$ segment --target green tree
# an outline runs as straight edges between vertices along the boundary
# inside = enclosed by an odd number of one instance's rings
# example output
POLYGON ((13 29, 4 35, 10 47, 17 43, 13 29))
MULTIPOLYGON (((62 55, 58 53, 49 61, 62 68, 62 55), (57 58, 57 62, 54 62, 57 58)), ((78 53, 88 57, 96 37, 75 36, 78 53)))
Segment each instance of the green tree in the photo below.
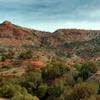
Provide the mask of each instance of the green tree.
POLYGON ((58 63, 54 62, 56 63, 51 63, 47 64, 47 65, 44 69, 43 67, 42 74, 43 78, 46 80, 53 80, 58 77, 63 76, 68 70, 65 65, 61 63, 58 63))
POLYGON ((83 80, 85 80, 95 73, 96 73, 97 69, 96 65, 94 65, 96 64, 91 62, 87 62, 83 64, 79 71, 79 76, 82 77, 83 80))

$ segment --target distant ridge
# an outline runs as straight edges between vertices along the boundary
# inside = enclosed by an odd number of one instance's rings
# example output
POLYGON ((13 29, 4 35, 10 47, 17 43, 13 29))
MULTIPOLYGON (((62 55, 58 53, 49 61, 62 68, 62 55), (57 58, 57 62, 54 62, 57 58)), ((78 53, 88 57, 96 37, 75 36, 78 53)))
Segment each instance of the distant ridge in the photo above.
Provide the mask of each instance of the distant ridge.
POLYGON ((62 56, 60 55, 64 56, 69 53, 72 55, 83 56, 84 53, 85 57, 92 55, 91 57, 94 56, 99 56, 100 48, 100 31, 98 30, 93 30, 75 29, 59 29, 54 32, 51 33, 51 32, 40 31, 23 27, 16 25, 9 21, 4 21, 4 22, 0 24, 0 44, 7 45, 18 46, 25 45, 29 45, 40 48, 42 47, 44 51, 44 48, 48 53, 48 50, 52 50, 50 51, 55 55, 62 56))

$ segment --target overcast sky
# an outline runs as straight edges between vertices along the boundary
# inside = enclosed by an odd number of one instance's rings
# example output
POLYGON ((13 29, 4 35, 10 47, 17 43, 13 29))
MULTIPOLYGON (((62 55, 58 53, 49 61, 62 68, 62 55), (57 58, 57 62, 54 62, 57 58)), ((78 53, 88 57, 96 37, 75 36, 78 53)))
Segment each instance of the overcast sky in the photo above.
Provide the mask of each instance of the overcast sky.
POLYGON ((0 22, 4 22, 2 21, 7 20, 11 21, 16 24, 27 27, 35 29, 43 30, 48 31, 54 31, 59 28, 73 28, 96 29, 100 29, 100 0, 0 0, 0 22))

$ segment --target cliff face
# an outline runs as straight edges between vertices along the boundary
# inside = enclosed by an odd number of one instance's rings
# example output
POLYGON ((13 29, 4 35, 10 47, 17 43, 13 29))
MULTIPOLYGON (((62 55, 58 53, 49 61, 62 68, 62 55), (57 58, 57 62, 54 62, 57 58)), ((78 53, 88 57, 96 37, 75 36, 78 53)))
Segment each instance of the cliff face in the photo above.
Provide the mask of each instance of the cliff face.
POLYGON ((82 41, 87 41, 97 37, 100 36, 100 31, 85 30, 71 29, 59 29, 54 32, 51 35, 50 32, 44 32, 36 30, 32 30, 32 29, 25 28, 15 25, 8 21, 4 21, 1 25, 0 23, 0 38, 11 38, 22 39, 26 39, 30 37, 30 39, 33 39, 33 37, 39 39, 41 39, 41 41, 44 41, 50 44, 55 44, 53 45, 61 44, 65 42, 69 42, 82 41))
POLYGON ((70 29, 60 29, 56 31, 50 36, 52 37, 48 37, 46 38, 47 42, 48 43, 52 46, 57 47, 55 46, 60 46, 65 43, 68 42, 68 43, 72 42, 81 41, 87 41, 97 37, 100 37, 100 31, 84 30, 70 29))
POLYGON ((25 29, 17 26, 8 21, 6 21, 1 24, 0 25, 0 37, 3 38, 19 38, 19 39, 23 38, 32 32, 30 31, 32 30, 25 29))
POLYGON ((43 32, 39 31, 26 28, 18 26, 8 21, 4 21, 1 25, 0 23, 0 40, 2 40, 0 43, 2 43, 7 44, 5 43, 9 42, 8 45, 9 45, 10 42, 10 46, 11 45, 14 45, 19 44, 19 45, 28 42, 26 43, 30 42, 31 45, 33 41, 36 45, 40 45, 41 43, 40 42, 42 37, 46 36, 48 33, 49 32, 43 32), (13 42, 14 40, 15 42, 13 42), (17 43, 15 44, 13 43, 17 43))

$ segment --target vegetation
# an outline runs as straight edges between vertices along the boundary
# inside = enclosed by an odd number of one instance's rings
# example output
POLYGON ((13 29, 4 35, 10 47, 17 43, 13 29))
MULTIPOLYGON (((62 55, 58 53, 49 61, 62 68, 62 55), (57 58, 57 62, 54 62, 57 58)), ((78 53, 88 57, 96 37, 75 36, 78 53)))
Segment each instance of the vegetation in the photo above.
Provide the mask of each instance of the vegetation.
MULTIPOLYGON (((86 80, 94 73, 96 73, 97 69, 96 64, 91 62, 87 62, 83 64, 79 65, 75 65, 76 70, 78 71, 77 80, 76 80, 75 75, 76 74, 72 74, 72 70, 68 69, 62 62, 49 62, 46 67, 41 70, 31 70, 25 73, 19 78, 9 78, 11 79, 1 78, 0 81, 0 97, 7 98, 13 100, 82 100, 96 100, 97 97, 98 99, 100 88, 100 84, 96 83, 88 83, 86 80), (84 81, 78 81, 79 78, 84 81)), ((74 73, 74 69, 73 72, 74 73)))
POLYGON ((24 59, 28 59, 32 58, 32 52, 30 51, 25 51, 27 52, 22 52, 19 56, 19 58, 24 59))
POLYGON ((47 65, 44 69, 43 67, 42 74, 43 78, 47 80, 53 80, 58 77, 63 76, 68 70, 68 68, 64 67, 66 66, 61 63, 57 62, 54 63, 53 60, 51 63, 47 64, 47 65))
POLYGON ((77 67, 78 73, 78 78, 81 77, 81 79, 86 80, 87 79, 95 73, 97 72, 97 67, 95 63, 91 62, 87 62, 81 65, 75 65, 76 69, 77 67))

